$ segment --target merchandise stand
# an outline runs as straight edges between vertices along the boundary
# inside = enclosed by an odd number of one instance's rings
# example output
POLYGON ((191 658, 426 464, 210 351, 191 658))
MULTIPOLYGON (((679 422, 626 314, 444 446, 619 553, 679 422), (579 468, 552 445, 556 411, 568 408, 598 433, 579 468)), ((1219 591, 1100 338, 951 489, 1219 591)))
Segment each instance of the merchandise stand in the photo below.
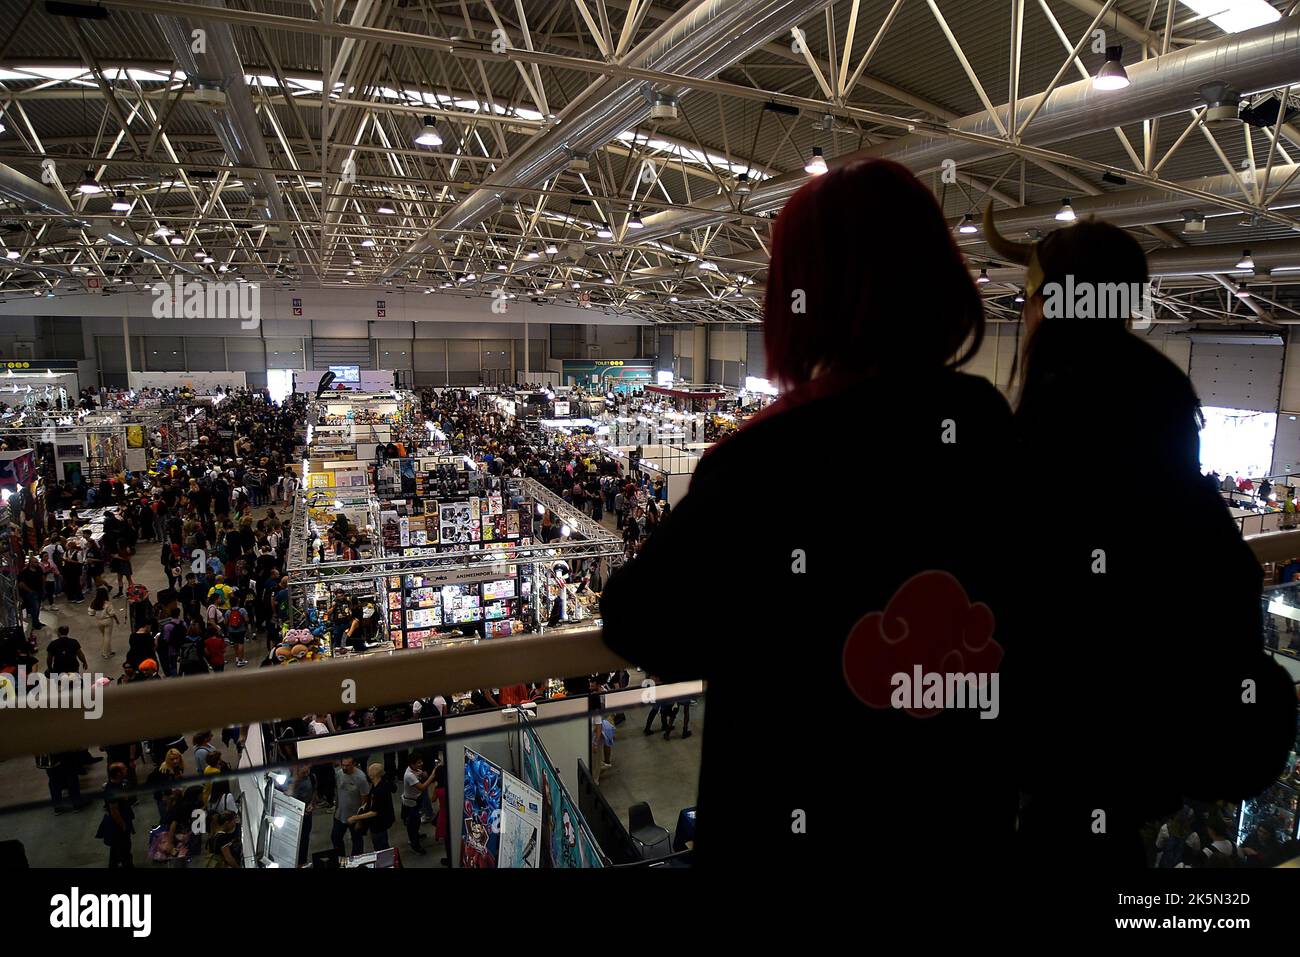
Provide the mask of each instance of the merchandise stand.
POLYGON ((545 601, 564 592, 564 623, 581 620, 586 608, 566 581, 585 565, 603 580, 625 558, 622 540, 532 479, 511 479, 503 493, 461 494, 420 499, 425 506, 436 500, 438 509, 402 516, 400 507, 382 510, 381 527, 388 526, 382 537, 397 537, 397 544, 371 559, 314 563, 303 557, 308 529, 307 506, 302 496, 295 507, 293 537, 287 571, 294 628, 308 622, 310 608, 340 587, 384 596, 385 621, 391 646, 375 650, 430 647, 476 637, 464 625, 480 629, 486 637, 546 630, 545 601), (571 533, 546 545, 531 540, 538 511, 551 513, 571 533), (518 538, 511 537, 508 512, 519 513, 518 538), (429 522, 437 517, 437 544, 428 545, 429 522), (476 520, 472 503, 486 503, 499 500, 500 511, 479 507, 476 520), (411 546, 411 529, 424 532, 426 544, 411 546), (484 519, 490 520, 491 538, 483 539, 484 519), (405 520, 408 544, 402 545, 401 526, 405 520))
POLYGON ((627 473, 639 470, 651 479, 663 479, 666 489, 667 500, 674 508, 688 491, 691 479, 701 457, 698 451, 676 446, 653 445, 641 447, 639 453, 636 447, 603 446, 602 451, 617 460, 627 473))
POLYGON ((24 551, 22 541, 22 532, 9 506, 0 504, 0 629, 10 629, 20 627, 22 623, 22 606, 17 581, 17 574, 21 569, 24 551))
POLYGON ((48 447, 48 451, 42 449, 43 465, 53 467, 56 479, 72 481, 78 475, 87 482, 95 482, 126 471, 149 472, 160 458, 173 457, 188 445, 190 429, 177 423, 177 409, 109 410, 82 414, 54 415, 29 413, 13 420, 12 424, 0 425, 0 434, 19 437, 33 448, 48 447))
POLYGON ((310 403, 308 409, 308 447, 326 456, 351 457, 363 462, 375 461, 377 447, 394 443, 412 447, 428 439, 419 414, 419 404, 413 393, 398 390, 379 392, 331 392, 310 403))
POLYGON ((11 369, 6 376, 0 377, 0 402, 16 409, 33 410, 42 405, 48 410, 60 411, 71 410, 77 401, 79 381, 76 372, 56 373, 14 373, 11 369))
MULTIPOLYGON (((383 556, 382 546, 378 538, 378 502, 370 485, 333 488, 300 489, 295 500, 292 516, 289 547, 286 560, 286 572, 292 580, 312 577, 312 569, 323 567, 355 567, 355 562, 332 560, 322 562, 314 544, 339 515, 343 515, 358 534, 357 545, 363 561, 383 556)), ((326 612, 333 594, 341 589, 359 604, 372 603, 382 619, 383 595, 373 580, 362 579, 336 584, 320 579, 295 591, 291 587, 293 615, 288 627, 295 629, 306 628, 322 638, 326 612)), ((326 635, 320 643, 320 655, 328 657, 335 653, 326 635)), ((374 643, 380 649, 388 639, 381 624, 374 643)))
POLYGON ((0 501, 11 517, 9 528, 13 534, 10 543, 17 562, 21 563, 26 553, 35 552, 44 543, 47 527, 46 486, 38 467, 36 452, 31 448, 12 451, 0 451, 0 501))

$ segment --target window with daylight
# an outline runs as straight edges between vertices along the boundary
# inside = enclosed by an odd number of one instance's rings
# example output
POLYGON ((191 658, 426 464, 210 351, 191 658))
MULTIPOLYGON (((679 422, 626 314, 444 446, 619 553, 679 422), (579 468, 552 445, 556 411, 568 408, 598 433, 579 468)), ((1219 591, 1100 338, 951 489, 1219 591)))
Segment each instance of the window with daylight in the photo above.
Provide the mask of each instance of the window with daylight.
POLYGON ((1277 426, 1277 413, 1215 407, 1204 407, 1205 426, 1200 435, 1200 460, 1203 472, 1215 471, 1220 475, 1260 477, 1270 473, 1277 426))

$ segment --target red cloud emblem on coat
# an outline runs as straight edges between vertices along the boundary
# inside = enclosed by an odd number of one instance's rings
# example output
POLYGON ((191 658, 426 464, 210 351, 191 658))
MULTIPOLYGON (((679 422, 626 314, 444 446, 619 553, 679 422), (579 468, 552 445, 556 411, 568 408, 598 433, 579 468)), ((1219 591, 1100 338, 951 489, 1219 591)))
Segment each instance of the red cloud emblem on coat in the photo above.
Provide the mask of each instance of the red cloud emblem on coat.
MULTIPOLYGON (((933 570, 916 574, 901 585, 883 609, 863 616, 854 626, 844 644, 842 662, 847 685, 859 699, 872 708, 890 708, 894 674, 911 674, 917 665, 926 673, 996 673, 1005 651, 993 637, 994 615, 985 603, 972 603, 960 582, 949 572, 933 570)), ((928 717, 939 713, 939 709, 906 709, 913 717, 928 717)))

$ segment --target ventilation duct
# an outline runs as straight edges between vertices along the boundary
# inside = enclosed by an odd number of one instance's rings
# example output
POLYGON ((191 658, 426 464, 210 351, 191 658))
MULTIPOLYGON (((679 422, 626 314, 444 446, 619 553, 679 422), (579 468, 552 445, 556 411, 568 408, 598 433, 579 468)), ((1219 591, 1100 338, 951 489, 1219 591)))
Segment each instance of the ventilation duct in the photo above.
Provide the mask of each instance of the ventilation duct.
MULTIPOLYGON (((1276 23, 1209 41, 1128 66, 1130 85, 1121 96, 1096 90, 1090 78, 1057 87, 1026 129, 1022 140, 1026 145, 1043 146, 1155 117, 1182 113, 1199 105, 1198 88, 1216 82, 1246 95, 1300 83, 1300 17, 1287 17, 1276 23)), ((827 161, 832 168, 862 159, 887 157, 919 173, 937 167, 945 160, 968 163, 1000 155, 1001 151, 986 144, 919 132, 909 134, 827 161)), ((637 243, 668 237, 683 229, 698 228, 725 220, 732 212, 728 196, 711 198, 704 210, 666 210, 645 219, 645 228, 634 237, 637 243)), ((800 170, 758 184, 745 203, 750 213, 778 208, 809 178, 800 170)), ((987 111, 949 122, 953 130, 992 137, 1002 136, 997 124, 987 111)), ((1044 97, 1041 93, 1018 100, 1016 126, 1029 117, 1044 97)), ((997 107, 1000 117, 1007 117, 1008 106, 997 107)))
MULTIPOLYGON (((225 22, 158 16, 161 31, 175 59, 198 94, 199 101, 208 106, 207 117, 231 165, 266 170, 272 166, 261 128, 245 79, 245 70, 235 45, 231 26, 225 22), (203 52, 195 52, 193 31, 204 30, 203 52)), ((274 175, 266 172, 250 173, 246 178, 255 205, 265 204, 263 212, 274 224, 264 223, 275 247, 291 245, 300 266, 310 265, 305 252, 295 244, 289 244, 280 224, 292 221, 274 175)), ((224 8, 223 0, 195 0, 203 5, 224 8)))
MULTIPOLYGON (((644 81, 609 77, 595 80, 568 105, 553 126, 537 134, 509 158, 484 183, 441 216, 432 229, 386 270, 385 277, 396 273, 432 249, 431 240, 439 231, 471 229, 492 214, 513 187, 536 188, 568 167, 575 156, 592 153, 650 116, 653 100, 644 81)), ((624 66, 709 79, 777 36, 788 34, 791 28, 829 7, 831 0, 691 0, 619 61, 624 66)), ((686 91, 677 87, 654 91, 674 98, 686 91)))

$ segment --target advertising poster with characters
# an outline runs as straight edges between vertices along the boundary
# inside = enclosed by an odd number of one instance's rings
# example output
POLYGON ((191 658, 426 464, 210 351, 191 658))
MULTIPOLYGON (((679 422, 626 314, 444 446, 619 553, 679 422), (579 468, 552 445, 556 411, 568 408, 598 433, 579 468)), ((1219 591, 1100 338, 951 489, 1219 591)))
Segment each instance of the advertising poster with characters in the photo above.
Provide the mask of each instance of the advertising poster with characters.
POLYGON ((541 850, 541 868, 599 868, 605 865, 574 802, 561 781, 559 775, 531 727, 524 723, 521 729, 521 748, 523 771, 527 783, 541 794, 542 811, 541 850))
POLYGON ((500 847, 499 868, 538 868, 540 864, 542 813, 542 794, 508 772, 503 775, 503 792, 500 821, 500 847))
POLYGON ((464 765, 463 819, 460 867, 472 869, 492 869, 498 866, 503 769, 466 747, 464 765))

